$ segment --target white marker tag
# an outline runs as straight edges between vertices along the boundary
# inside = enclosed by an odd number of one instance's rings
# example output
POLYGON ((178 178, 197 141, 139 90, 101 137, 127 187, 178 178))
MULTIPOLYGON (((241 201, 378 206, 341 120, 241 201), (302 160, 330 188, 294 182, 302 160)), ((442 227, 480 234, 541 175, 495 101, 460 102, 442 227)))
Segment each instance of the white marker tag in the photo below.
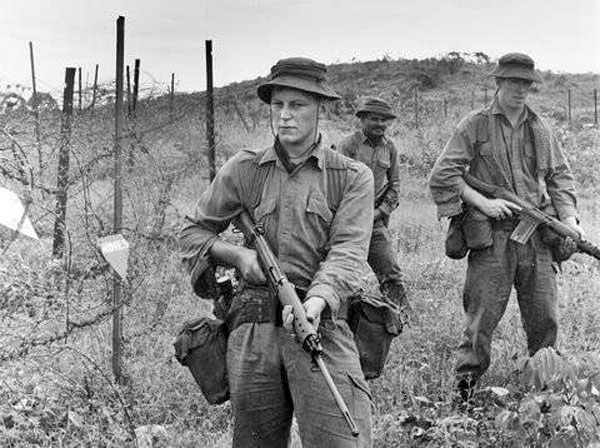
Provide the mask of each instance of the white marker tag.
POLYGON ((111 267, 112 267, 123 280, 126 278, 128 264, 129 244, 121 234, 117 234, 111 235, 99 239, 98 244, 102 254, 111 267))
POLYGON ((0 223, 8 228, 19 232, 34 239, 39 239, 37 234, 31 222, 27 216, 24 216, 25 212, 25 209, 17 194, 5 188, 0 187, 0 223))

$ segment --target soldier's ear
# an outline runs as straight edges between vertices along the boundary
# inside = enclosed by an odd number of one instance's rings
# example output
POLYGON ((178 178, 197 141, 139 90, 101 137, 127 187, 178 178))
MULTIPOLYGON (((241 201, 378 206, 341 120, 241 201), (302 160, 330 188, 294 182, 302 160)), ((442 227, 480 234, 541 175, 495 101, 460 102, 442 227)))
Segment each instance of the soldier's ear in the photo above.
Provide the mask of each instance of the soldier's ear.
POLYGON ((319 111, 321 114, 325 114, 327 112, 328 108, 328 103, 329 102, 320 100, 319 103, 319 111))

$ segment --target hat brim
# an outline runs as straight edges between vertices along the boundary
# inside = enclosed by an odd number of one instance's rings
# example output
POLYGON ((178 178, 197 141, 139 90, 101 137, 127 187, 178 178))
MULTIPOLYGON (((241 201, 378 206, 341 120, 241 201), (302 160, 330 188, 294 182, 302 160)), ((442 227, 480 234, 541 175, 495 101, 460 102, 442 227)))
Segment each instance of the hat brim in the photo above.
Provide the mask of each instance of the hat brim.
POLYGON ((382 116, 386 118, 387 119, 396 119, 397 117, 396 115, 388 112, 384 112, 376 110, 364 109, 360 109, 362 110, 358 110, 355 114, 356 117, 361 118, 361 115, 368 113, 374 113, 382 116))
POLYGON ((262 101, 266 103, 270 103, 273 88, 278 87, 283 87, 295 89, 315 95, 326 99, 333 100, 341 99, 341 97, 324 83, 319 82, 294 76, 278 76, 277 78, 260 85, 257 89, 257 94, 262 101))
POLYGON ((493 76, 501 78, 516 78, 528 80, 538 83, 542 83, 542 80, 536 70, 524 67, 516 66, 498 66, 487 76, 493 76))

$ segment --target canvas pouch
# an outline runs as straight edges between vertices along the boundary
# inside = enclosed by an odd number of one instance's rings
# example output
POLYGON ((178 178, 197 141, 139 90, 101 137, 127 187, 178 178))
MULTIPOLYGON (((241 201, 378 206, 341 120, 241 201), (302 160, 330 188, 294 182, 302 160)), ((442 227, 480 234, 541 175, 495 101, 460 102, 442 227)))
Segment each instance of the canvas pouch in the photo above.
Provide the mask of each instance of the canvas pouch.
POLYGON ((226 327, 222 320, 207 317, 203 317, 196 320, 186 322, 179 331, 174 343, 176 359, 189 369, 207 401, 211 404, 220 404, 226 402, 229 398, 229 388, 226 363, 227 337, 226 327))
POLYGON ((373 379, 380 376, 387 358, 392 340, 402 332, 402 324, 398 307, 382 298, 364 293, 349 297, 348 324, 354 334, 354 338, 360 357, 361 368, 366 379, 373 379))

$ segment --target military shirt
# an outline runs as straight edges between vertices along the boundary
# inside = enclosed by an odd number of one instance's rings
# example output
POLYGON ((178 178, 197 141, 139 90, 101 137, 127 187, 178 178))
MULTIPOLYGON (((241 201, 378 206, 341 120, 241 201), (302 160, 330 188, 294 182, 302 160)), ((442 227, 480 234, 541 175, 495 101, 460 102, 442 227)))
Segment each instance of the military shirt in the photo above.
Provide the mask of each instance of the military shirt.
POLYGON ((462 212, 462 195, 465 185, 463 176, 467 170, 481 181, 509 189, 520 197, 552 214, 556 213, 561 220, 576 215, 576 201, 574 179, 565 157, 556 138, 534 110, 527 106, 513 127, 496 99, 489 108, 473 112, 461 121, 436 162, 431 174, 429 183, 434 200, 437 204, 439 217, 452 216, 462 212))
POLYGON ((266 239, 290 281, 298 287, 306 290, 306 298, 317 296, 324 298, 335 317, 342 300, 356 290, 358 275, 367 257, 373 218, 373 176, 366 167, 319 144, 309 158, 289 173, 279 159, 273 146, 261 151, 242 150, 223 165, 209 187, 201 196, 192 215, 186 217, 186 223, 180 234, 180 240, 183 260, 192 274, 192 282, 196 291, 201 293, 202 276, 210 265, 209 250, 217 237, 243 209, 247 209, 255 221, 263 227, 266 239))
POLYGON ((337 145, 336 149, 341 153, 363 163, 369 167, 373 173, 374 178, 375 200, 376 205, 385 215, 389 215, 398 207, 399 201, 400 178, 397 149, 392 141, 384 136, 380 144, 373 146, 371 142, 362 131, 358 131, 345 138, 337 145))

